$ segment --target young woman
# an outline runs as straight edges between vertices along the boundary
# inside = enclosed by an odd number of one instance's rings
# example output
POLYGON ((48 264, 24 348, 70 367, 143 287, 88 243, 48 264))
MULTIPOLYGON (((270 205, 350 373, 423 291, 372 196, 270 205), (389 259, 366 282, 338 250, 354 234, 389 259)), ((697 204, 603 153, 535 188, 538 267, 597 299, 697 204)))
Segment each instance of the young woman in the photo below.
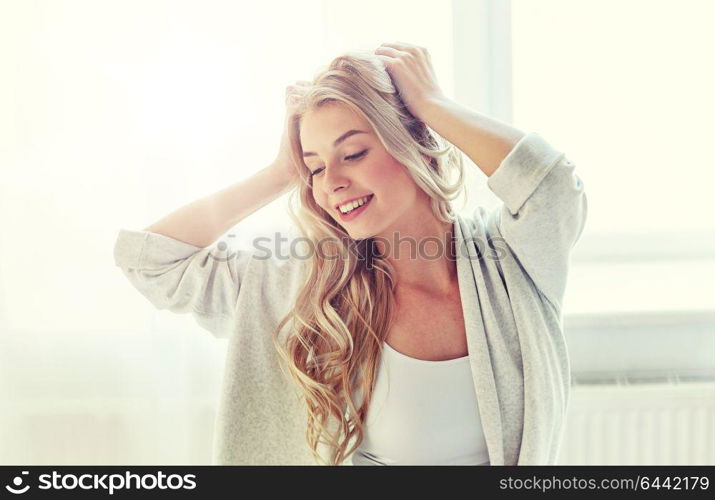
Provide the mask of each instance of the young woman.
POLYGON ((586 224, 587 203, 583 185, 569 160, 537 134, 524 132, 453 103, 440 91, 427 50, 407 43, 382 44, 374 53, 350 52, 337 58, 311 82, 299 82, 287 89, 285 128, 278 155, 271 164, 248 179, 181 208, 141 231, 121 229, 115 247, 115 260, 133 284, 158 308, 192 313, 202 327, 229 342, 214 445, 214 464, 425 464, 522 465, 556 463, 569 397, 570 383, 569 362, 562 329, 562 308, 570 252, 586 224), (297 195, 297 213, 290 213, 310 251, 275 252, 216 249, 212 244, 241 220, 287 191, 297 195), (452 202, 463 188, 462 151, 486 174, 488 186, 503 203, 491 213, 480 207, 468 218, 455 213, 452 202))

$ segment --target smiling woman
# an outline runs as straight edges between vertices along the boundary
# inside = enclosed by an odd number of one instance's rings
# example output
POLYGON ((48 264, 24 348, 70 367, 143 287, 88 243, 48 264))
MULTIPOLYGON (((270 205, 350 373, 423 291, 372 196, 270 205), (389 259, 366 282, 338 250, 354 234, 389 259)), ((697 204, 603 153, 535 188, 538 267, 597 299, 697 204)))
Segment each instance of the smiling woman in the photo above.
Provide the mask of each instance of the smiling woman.
MULTIPOLYGON (((353 52, 338 57, 308 84, 290 87, 285 128, 277 161, 254 177, 181 209, 144 231, 121 231, 115 247, 115 258, 133 284, 158 307, 194 314, 199 323, 217 336, 230 336, 229 355, 217 426, 215 463, 223 464, 357 464, 455 464, 528 465, 556 463, 570 387, 569 363, 561 323, 562 304, 570 253, 586 222, 586 200, 582 183, 569 160, 541 137, 471 113, 453 103, 428 111, 426 123, 410 112, 382 60, 371 53, 353 52), (292 255, 286 260, 239 250, 232 259, 217 258, 212 248, 201 248, 176 238, 212 223, 215 228, 240 219, 288 188, 299 198, 289 214, 313 250, 306 259, 292 255), (504 203, 489 214, 482 206, 467 219, 456 214, 452 203, 464 187, 462 153, 427 124, 435 123, 458 141, 483 152, 490 174, 487 184, 504 203), (404 242, 412 246, 407 254, 399 253, 404 242)), ((410 60, 402 69, 426 64, 424 50, 401 44, 393 56, 410 60)), ((413 78, 402 72, 403 83, 413 78)))
MULTIPOLYGON (((433 138, 421 145, 413 137, 428 137, 423 124, 409 115, 405 117, 414 132, 412 137, 396 139, 393 154, 385 145, 368 118, 356 109, 360 109, 359 100, 352 96, 351 100, 325 99, 300 115, 300 128, 296 130, 295 141, 300 143, 301 157, 306 168, 306 177, 313 203, 336 222, 354 239, 376 237, 394 232, 400 226, 411 227, 415 221, 433 218, 431 202, 435 197, 428 194, 419 184, 425 184, 437 193, 442 188, 445 202, 454 198, 460 185, 461 174, 458 166, 459 182, 451 186, 446 183, 450 168, 455 162, 444 162, 438 170, 428 168, 433 159, 426 147, 438 145, 437 140, 433 138), (345 211, 336 207, 369 197, 369 207, 344 215, 345 211), (335 139, 335 130, 348 129, 335 139), (415 145, 403 146, 399 143, 412 140, 415 145), (404 165, 413 163, 420 166, 411 170, 404 165), (416 157, 407 153, 423 153, 416 157)), ((445 203, 444 212, 448 215, 441 222, 448 223, 450 214, 445 203)))
POLYGON ((335 444, 330 462, 340 462, 356 448, 348 451, 348 441, 361 435, 372 389, 357 404, 350 398, 355 388, 373 386, 380 353, 395 316, 393 295, 398 285, 395 249, 385 244, 389 236, 398 233, 415 238, 431 235, 448 241, 455 215, 451 203, 463 188, 463 163, 459 151, 430 130, 406 108, 382 63, 372 54, 354 52, 334 60, 328 69, 315 77, 312 86, 302 86, 290 122, 289 135, 292 157, 303 181, 299 186, 300 212, 291 216, 304 235, 343 259, 322 259, 318 256, 289 316, 299 325, 317 325, 294 328, 289 334, 284 346, 276 346, 296 384, 303 389, 309 408, 309 444, 316 450, 320 434, 329 435, 335 444), (330 435, 329 426, 332 417, 343 428, 352 428, 351 432, 330 435), (325 359, 319 371, 314 368, 315 359, 325 359), (341 369, 340 359, 351 359, 350 364, 341 369))

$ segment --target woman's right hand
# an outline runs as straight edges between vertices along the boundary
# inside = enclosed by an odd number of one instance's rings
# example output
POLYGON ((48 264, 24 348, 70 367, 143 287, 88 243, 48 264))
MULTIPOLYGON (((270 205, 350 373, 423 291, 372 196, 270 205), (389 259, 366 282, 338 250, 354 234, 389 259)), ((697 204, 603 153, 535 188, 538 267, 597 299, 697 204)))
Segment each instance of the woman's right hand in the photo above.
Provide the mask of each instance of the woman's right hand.
POLYGON ((290 118, 294 113, 300 98, 311 83, 306 81, 298 81, 295 84, 286 86, 285 95, 285 104, 286 108, 282 136, 279 151, 273 164, 273 167, 278 175, 284 178, 286 183, 290 184, 299 178, 298 167, 294 162, 291 155, 291 148, 289 139, 290 129, 290 118))

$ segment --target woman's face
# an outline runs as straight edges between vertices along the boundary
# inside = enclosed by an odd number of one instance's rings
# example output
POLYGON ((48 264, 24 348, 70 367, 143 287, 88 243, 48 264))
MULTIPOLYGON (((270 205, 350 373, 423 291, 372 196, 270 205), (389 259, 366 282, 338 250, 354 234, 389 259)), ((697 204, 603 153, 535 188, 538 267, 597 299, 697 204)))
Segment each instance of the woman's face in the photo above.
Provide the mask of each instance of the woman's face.
POLYGON ((300 139, 305 163, 312 174, 312 194, 316 203, 333 217, 353 239, 361 239, 387 233, 390 228, 396 229, 416 217, 427 205, 426 194, 415 183, 403 165, 399 163, 387 152, 367 121, 342 103, 330 103, 304 115, 300 124, 300 139), (369 196, 367 203, 350 213, 343 214, 338 207, 349 200, 363 200, 369 196), (346 137, 335 146, 334 141, 346 137), (348 134, 355 130, 361 132, 348 134))

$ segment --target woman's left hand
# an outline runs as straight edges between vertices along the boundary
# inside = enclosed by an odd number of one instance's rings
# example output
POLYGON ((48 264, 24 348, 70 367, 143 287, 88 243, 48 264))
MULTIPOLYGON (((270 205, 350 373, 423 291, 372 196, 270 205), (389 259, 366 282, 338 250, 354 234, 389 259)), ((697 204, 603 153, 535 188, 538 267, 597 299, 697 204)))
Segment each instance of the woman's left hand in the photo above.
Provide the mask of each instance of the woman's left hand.
POLYGON ((384 43, 373 52, 384 62, 386 69, 398 90, 403 101, 411 113, 420 120, 424 121, 424 109, 432 99, 445 97, 439 87, 431 61, 430 55, 426 48, 402 42, 384 43))

